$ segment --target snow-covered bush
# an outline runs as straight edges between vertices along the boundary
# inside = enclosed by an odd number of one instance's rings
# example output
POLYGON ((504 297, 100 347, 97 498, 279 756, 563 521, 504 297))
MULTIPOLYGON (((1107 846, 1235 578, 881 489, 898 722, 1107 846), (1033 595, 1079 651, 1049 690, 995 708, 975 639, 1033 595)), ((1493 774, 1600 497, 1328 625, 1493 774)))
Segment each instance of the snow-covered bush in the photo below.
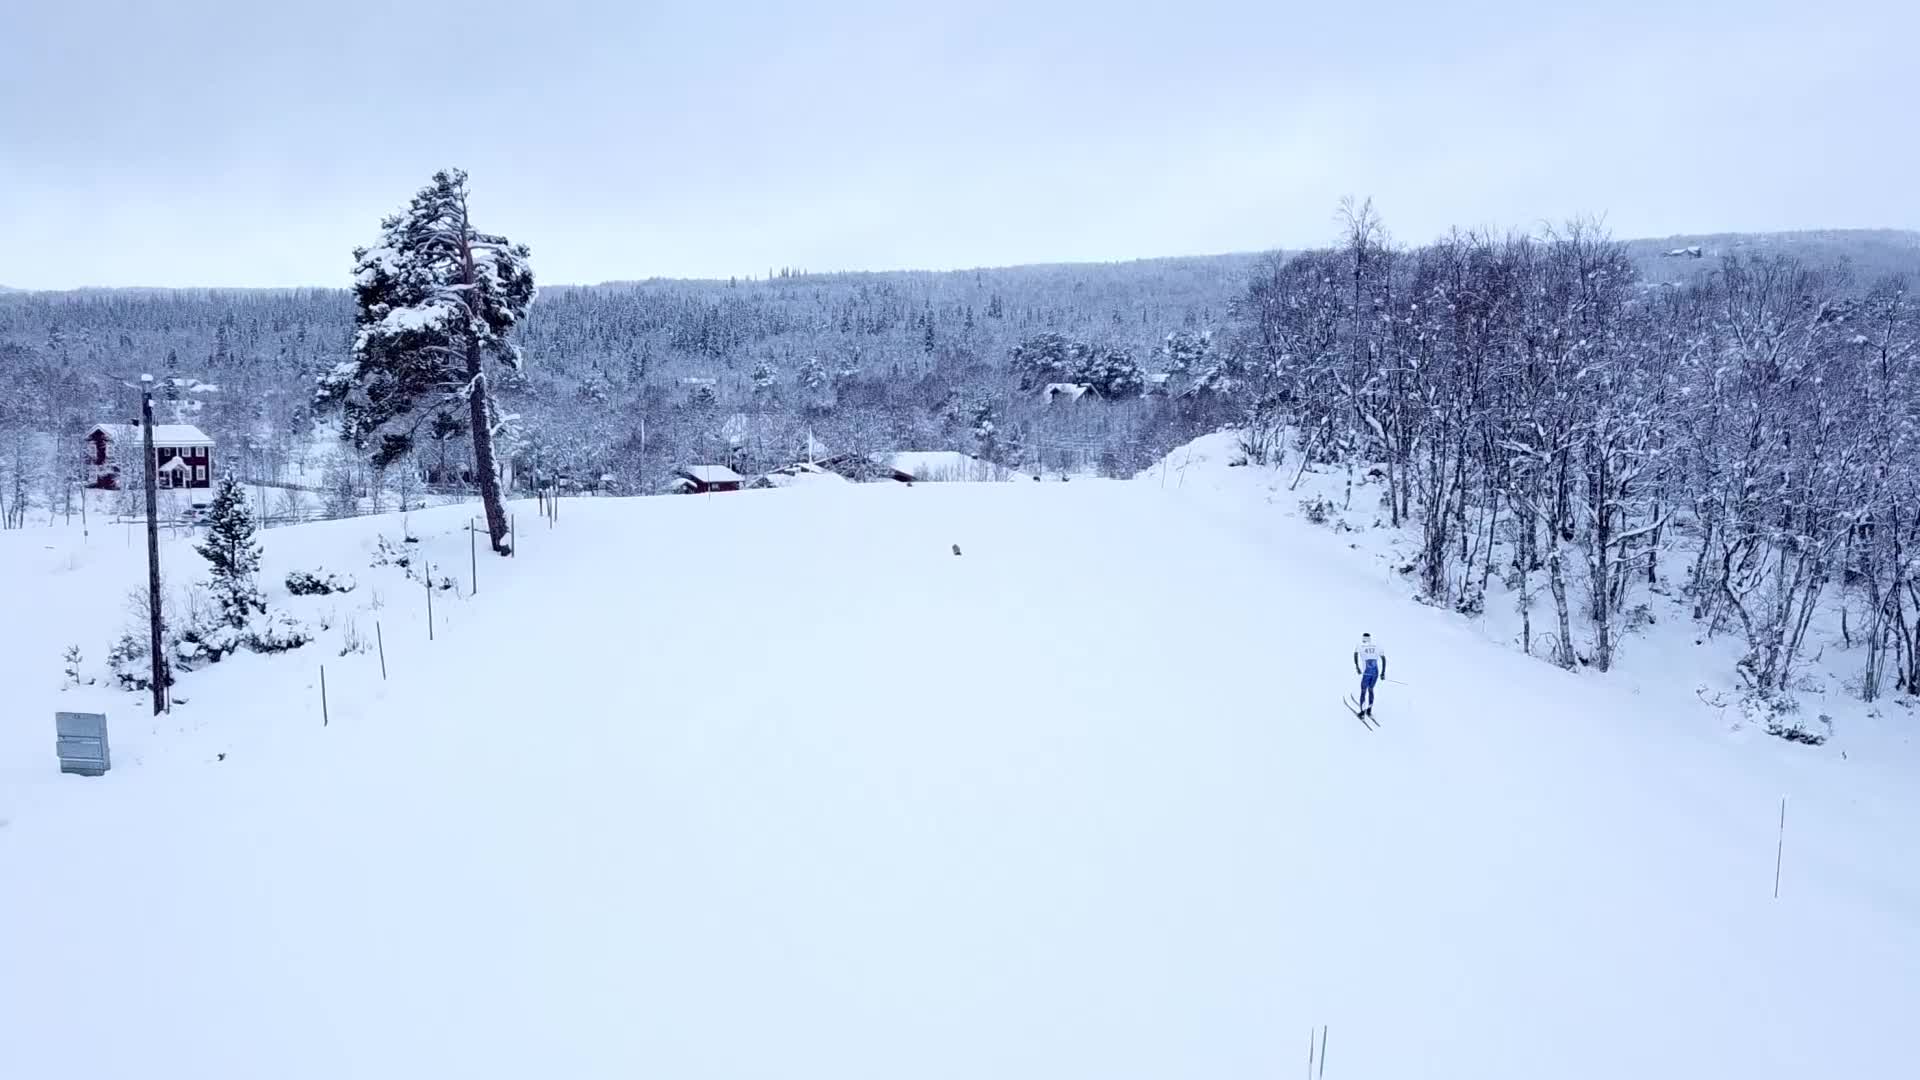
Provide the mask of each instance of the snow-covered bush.
POLYGON ((275 653, 287 651, 304 645, 314 640, 311 631, 303 624, 284 612, 276 612, 269 616, 256 620, 250 630, 248 644, 254 651, 264 653, 275 653))
MULTIPOLYGON (((381 534, 376 536, 376 547, 370 561, 370 566, 377 567, 391 565, 407 570, 412 566, 413 553, 404 546, 396 545, 381 534)), ((413 538, 408 537, 406 542, 414 542, 413 538)))
POLYGON ((1300 501, 1299 506, 1302 515, 1309 521, 1315 524, 1324 525, 1330 521, 1336 509, 1332 502, 1321 496, 1316 495, 1300 501))
MULTIPOLYGON (((122 688, 128 690, 145 690, 151 687, 151 654, 147 632, 143 626, 139 631, 128 630, 110 647, 106 659, 109 670, 122 688)), ((169 668, 167 681, 171 682, 171 673, 169 668)))
POLYGON ((187 671, 218 662, 248 644, 250 634, 246 628, 234 626, 219 618, 210 618, 201 611, 192 612, 171 648, 178 670, 187 671))
POLYGON ((1237 437, 1237 448, 1251 464, 1278 467, 1284 459, 1285 443, 1284 414, 1276 401, 1261 399, 1249 408, 1245 424, 1237 437))
POLYGON ((341 625, 341 656, 368 652, 372 647, 372 643, 365 637, 355 618, 349 617, 341 625))
POLYGON ((1817 746, 1826 742, 1831 732, 1831 718, 1823 715, 1818 718, 1819 728, 1809 724, 1804 717, 1788 714, 1777 714, 1768 720, 1767 729, 1769 734, 1794 742, 1817 746))
POLYGON ((284 581, 289 594, 298 596, 327 595, 350 592, 358 583, 350 576, 343 578, 335 574, 301 570, 296 570, 289 573, 284 581))
POLYGON ((1739 712, 1749 721, 1764 727, 1768 734, 1793 742, 1816 746, 1825 743, 1832 732, 1832 719, 1824 714, 1810 720, 1803 712, 1799 701, 1790 695, 1783 694, 1771 695, 1749 689, 1738 701, 1739 712))

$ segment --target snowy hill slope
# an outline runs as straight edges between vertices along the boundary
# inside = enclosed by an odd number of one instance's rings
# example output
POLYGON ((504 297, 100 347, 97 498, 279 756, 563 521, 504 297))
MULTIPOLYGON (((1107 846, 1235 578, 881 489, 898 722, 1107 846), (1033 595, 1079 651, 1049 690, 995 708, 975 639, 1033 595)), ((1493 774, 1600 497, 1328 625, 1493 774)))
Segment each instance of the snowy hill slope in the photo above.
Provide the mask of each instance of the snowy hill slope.
MULTIPOLYGON (((1305 1030, 1328 1025, 1328 1077, 1905 1076, 1914 1050, 1908 1018, 1920 1001, 1920 802, 1910 778, 1829 755, 1735 748, 1622 685, 1566 674, 1488 642, 1452 616, 1408 603, 1322 530, 1249 515, 1196 483, 838 486, 711 497, 567 502, 557 528, 527 531, 519 559, 483 561, 477 597, 437 599, 435 641, 425 641, 423 589, 365 557, 392 517, 268 532, 268 576, 321 563, 362 580, 347 597, 276 601, 336 624, 315 646, 276 658, 244 657, 187 677, 184 706, 156 726, 115 693, 116 771, 98 780, 51 776, 49 709, 70 695, 21 693, 0 746, 0 1076, 1254 1077, 1300 1068, 1305 1030), (1372 733, 1340 706, 1360 630, 1382 641, 1392 671, 1372 733), (390 680, 372 653, 337 655, 346 619, 383 624, 390 680), (1780 899, 1771 897, 1781 795, 1790 795, 1780 899), (316 668, 328 664, 331 723, 321 727, 316 668)), ((43 614, 6 625, 1 676, 29 690, 52 682, 66 637, 119 620, 119 594, 139 582, 137 550, 31 551, 11 533, 3 584, 43 614)), ((465 577, 464 510, 447 507, 407 522, 437 566, 465 577)))

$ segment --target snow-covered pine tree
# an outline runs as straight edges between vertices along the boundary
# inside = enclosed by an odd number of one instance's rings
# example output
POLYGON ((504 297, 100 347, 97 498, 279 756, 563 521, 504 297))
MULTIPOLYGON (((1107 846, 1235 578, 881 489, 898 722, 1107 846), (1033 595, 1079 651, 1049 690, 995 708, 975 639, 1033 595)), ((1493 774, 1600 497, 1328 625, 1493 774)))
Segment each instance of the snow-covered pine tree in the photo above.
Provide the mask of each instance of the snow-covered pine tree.
POLYGON ((320 378, 319 402, 342 409, 347 436, 359 446, 372 445, 372 461, 381 468, 407 456, 419 427, 466 407, 478 483, 495 552, 506 555, 510 547, 493 444, 503 420, 493 410, 487 367, 490 359, 517 370, 521 352, 507 337, 525 315, 536 294, 528 247, 476 230, 469 215, 467 177, 462 170, 438 172, 402 212, 383 220, 380 242, 355 251, 356 328, 351 358, 320 378))
POLYGON ((1096 353, 1090 351, 1084 359, 1078 373, 1079 381, 1091 385, 1107 400, 1122 400, 1141 396, 1145 388, 1145 375, 1130 353, 1123 349, 1111 349, 1096 353))
POLYGON ((265 599, 253 582, 258 569, 261 550, 255 539, 255 525, 240 481, 230 474, 222 477, 210 510, 208 536, 196 549, 211 565, 212 580, 211 591, 220 609, 222 623, 238 629, 246 627, 254 615, 265 612, 265 599))
POLYGON ((763 358, 755 363, 750 376, 754 394, 760 397, 771 397, 777 389, 778 377, 777 369, 767 360, 763 358))
POLYGON ((972 434, 975 441, 977 456, 990 462, 998 462, 1002 445, 998 436, 997 411, 990 400, 981 399, 976 403, 973 414, 972 434))

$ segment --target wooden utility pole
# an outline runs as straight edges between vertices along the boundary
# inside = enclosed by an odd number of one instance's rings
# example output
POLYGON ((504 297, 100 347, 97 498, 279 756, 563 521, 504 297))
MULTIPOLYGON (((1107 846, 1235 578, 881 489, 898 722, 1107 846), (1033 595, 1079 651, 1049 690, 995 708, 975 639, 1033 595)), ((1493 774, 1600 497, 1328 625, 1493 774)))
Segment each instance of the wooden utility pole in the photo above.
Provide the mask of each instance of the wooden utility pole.
POLYGON ((161 585, 158 551, 159 542, 157 516, 157 481, 155 452, 153 440, 153 380, 150 374, 140 376, 142 399, 142 427, 145 464, 144 479, 147 518, 148 576, 149 582, 151 683, 154 715, 165 712, 166 694, 166 666, 163 649, 161 585))

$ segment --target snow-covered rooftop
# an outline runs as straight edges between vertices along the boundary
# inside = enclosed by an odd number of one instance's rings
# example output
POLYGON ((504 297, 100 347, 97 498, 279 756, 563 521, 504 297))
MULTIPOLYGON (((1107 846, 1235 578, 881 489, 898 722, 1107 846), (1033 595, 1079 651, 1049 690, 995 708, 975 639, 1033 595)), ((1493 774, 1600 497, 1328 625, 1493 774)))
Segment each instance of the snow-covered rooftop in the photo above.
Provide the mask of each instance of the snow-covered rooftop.
POLYGON ((678 470, 681 475, 704 484, 738 483, 743 481, 743 477, 732 469, 719 465, 693 465, 684 467, 678 470))
POLYGON ((872 461, 916 480, 934 479, 945 480, 980 480, 995 479, 999 469, 991 463, 958 451, 908 451, 873 455, 872 461))
MULTIPOLYGON (((155 424, 153 430, 155 447, 214 446, 214 441, 196 426, 184 424, 155 424)), ((90 430, 89 435, 98 432, 105 434, 109 441, 116 442, 127 440, 138 442, 142 440, 141 426, 137 424, 101 424, 90 430)))
POLYGON ((848 480, 837 473, 813 463, 800 462, 771 471, 762 478, 766 486, 780 488, 821 484, 830 485, 847 484, 848 480))

